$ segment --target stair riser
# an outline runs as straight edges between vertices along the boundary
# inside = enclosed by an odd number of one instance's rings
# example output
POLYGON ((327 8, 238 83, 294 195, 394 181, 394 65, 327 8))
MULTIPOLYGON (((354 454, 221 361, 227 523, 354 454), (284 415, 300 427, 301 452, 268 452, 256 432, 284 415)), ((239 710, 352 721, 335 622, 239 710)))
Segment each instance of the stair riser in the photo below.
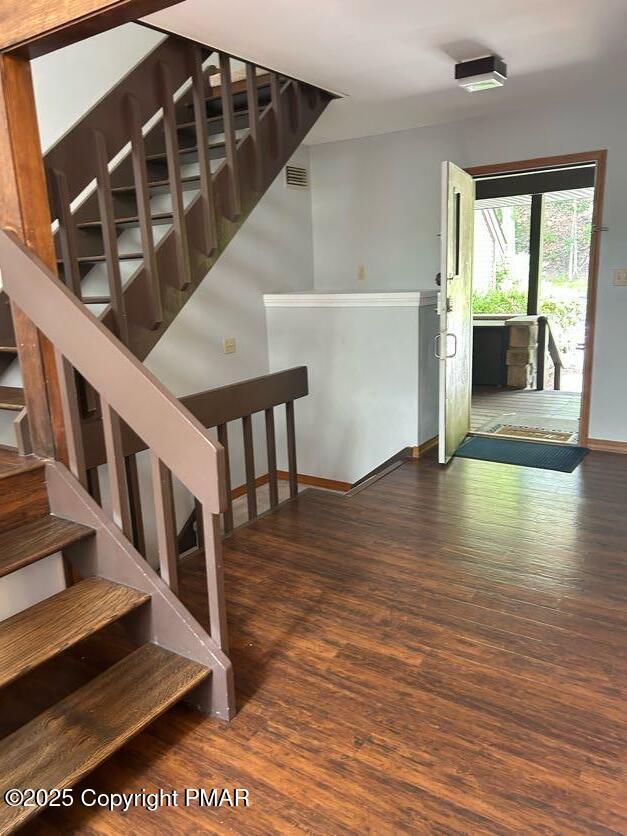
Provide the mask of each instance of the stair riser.
POLYGON ((44 474, 44 466, 35 469, 6 476, 0 479, 0 530, 16 526, 43 516, 49 512, 49 506, 44 474))

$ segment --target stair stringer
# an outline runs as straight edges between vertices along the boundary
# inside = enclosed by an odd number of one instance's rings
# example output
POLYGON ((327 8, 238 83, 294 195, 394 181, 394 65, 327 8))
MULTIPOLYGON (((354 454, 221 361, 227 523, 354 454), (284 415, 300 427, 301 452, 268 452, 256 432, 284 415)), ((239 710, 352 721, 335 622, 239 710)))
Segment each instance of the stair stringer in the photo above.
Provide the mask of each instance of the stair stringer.
MULTIPOLYGON (((284 85, 281 92, 281 107, 285 117, 283 130, 277 130, 275 114, 271 106, 266 107, 259 120, 260 155, 263 162, 263 175, 260 189, 255 191, 255 152, 253 139, 249 134, 239 141, 237 148, 237 160, 242 192, 242 214, 236 219, 229 219, 230 207, 230 172, 225 160, 213 176, 213 187, 216 204, 218 245, 208 257, 203 251, 204 229, 203 206, 200 194, 193 199, 184 212, 189 247, 190 283, 187 289, 181 290, 168 283, 168 277, 176 276, 176 236, 172 227, 155 248, 163 308, 163 321, 155 328, 150 328, 146 318, 147 307, 146 300, 147 275, 143 263, 124 288, 125 306, 129 328, 129 348, 141 361, 146 358, 216 262, 286 163, 291 157, 331 100, 332 95, 318 89, 292 80, 284 85)), ((111 309, 106 309, 100 318, 106 326, 114 331, 114 318, 111 309)))
POLYGON ((211 670, 211 677, 191 692, 186 699, 191 705, 222 720, 230 720, 236 712, 233 673, 230 660, 162 580, 64 465, 55 461, 46 462, 46 478, 51 512, 93 528, 96 534, 90 540, 68 548, 64 553, 82 577, 100 577, 150 594, 151 602, 147 607, 130 618, 128 624, 137 643, 151 642, 205 666, 211 670), (224 701, 219 694, 228 694, 224 701))

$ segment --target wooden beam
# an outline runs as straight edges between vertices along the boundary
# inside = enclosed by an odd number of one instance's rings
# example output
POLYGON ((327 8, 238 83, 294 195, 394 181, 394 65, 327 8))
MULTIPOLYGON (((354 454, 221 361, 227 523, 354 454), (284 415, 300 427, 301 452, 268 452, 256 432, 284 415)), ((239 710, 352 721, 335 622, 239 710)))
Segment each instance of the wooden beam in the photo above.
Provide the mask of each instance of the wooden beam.
POLYGON ((527 309, 527 315, 538 315, 543 247, 544 205, 544 194, 532 194, 531 203, 529 250, 530 254, 528 280, 527 309))
POLYGON ((0 10, 0 52, 12 51, 24 57, 31 59, 145 16, 175 4, 181 0, 31 0, 26 4, 17 0, 8 0, 0 10))
MULTIPOLYGON (((10 229, 49 267, 56 272, 56 258, 51 228, 51 221, 29 61, 14 56, 0 55, 0 228, 10 229)), ((67 452, 64 429, 62 405, 53 347, 16 305, 12 306, 18 352, 23 379, 33 450, 36 455, 55 458, 67 463, 67 452)))

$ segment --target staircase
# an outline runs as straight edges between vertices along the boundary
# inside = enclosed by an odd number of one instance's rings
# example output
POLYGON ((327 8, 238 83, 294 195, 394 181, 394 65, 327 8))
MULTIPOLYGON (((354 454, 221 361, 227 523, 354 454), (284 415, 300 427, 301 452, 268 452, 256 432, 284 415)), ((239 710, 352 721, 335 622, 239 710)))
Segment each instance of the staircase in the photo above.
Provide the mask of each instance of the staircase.
MULTIPOLYGON (((235 711, 232 667, 229 658, 220 540, 232 528, 227 423, 241 418, 244 435, 249 516, 257 515, 251 415, 265 411, 271 504, 278 504, 274 407, 285 403, 291 496, 297 492, 293 401, 307 393, 307 369, 297 369, 177 400, 140 363, 168 328, 327 105, 330 94, 178 37, 167 37, 50 150, 44 159, 54 226, 58 277, 9 231, 0 231, 0 263, 5 291, 0 297, 0 372, 27 356, 27 347, 16 345, 9 299, 50 342, 55 351, 67 452, 50 461, 29 455, 27 396, 33 392, 16 385, 0 387, 0 409, 19 413, 16 427, 21 454, 0 446, 0 581, 49 556, 62 556, 67 587, 0 623, 0 687, 4 687, 106 626, 123 620, 136 650, 5 739, 0 750, 0 798, 11 787, 68 788, 182 697, 203 711, 228 721, 235 711), (174 504, 174 479, 194 498, 196 538, 205 555, 208 625, 200 626, 179 599, 177 526, 174 504), (158 548, 158 567, 145 560, 137 455, 149 459, 158 548), (107 475, 106 501, 102 501, 102 473, 107 475), (219 442, 206 428, 217 427, 219 442)), ((12 831, 40 808, 0 806, 0 833, 12 831)))
MULTIPOLYGON (((240 61, 177 36, 169 36, 156 47, 46 153, 44 160, 55 233, 59 276, 81 301, 141 360, 145 359, 212 267, 331 100, 331 95, 314 87, 240 61), (82 204, 72 206, 82 194, 82 204)), ((20 375, 15 368, 17 350, 7 294, 0 292, 0 374, 13 363, 13 378, 20 375)), ((20 385, 0 386, 0 410, 22 411, 26 403, 20 385)))
MULTIPOLYGON (((39 787, 46 789, 69 787, 167 708, 210 676, 210 668, 146 641, 124 659, 2 741, 0 749, 0 798, 11 788, 39 787)), ((150 606, 151 596, 146 592, 98 577, 88 577, 0 623, 0 689, 106 626, 150 606)), ((96 529, 51 514, 44 463, 34 458, 25 458, 3 451, 0 462, 0 578, 50 555, 60 553, 66 556, 96 537, 96 529)), ((10 832, 38 810, 37 806, 11 807, 3 802, 0 806, 0 833, 10 832)))

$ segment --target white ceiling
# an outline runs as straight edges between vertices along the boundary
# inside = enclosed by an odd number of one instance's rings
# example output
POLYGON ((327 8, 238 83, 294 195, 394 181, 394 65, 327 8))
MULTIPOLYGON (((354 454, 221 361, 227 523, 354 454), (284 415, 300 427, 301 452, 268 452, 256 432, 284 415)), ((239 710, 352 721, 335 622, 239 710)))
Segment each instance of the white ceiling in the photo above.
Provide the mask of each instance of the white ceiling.
POLYGON ((148 22, 341 94, 346 97, 331 104, 308 138, 311 143, 370 135, 456 120, 580 94, 594 89, 596 85, 621 81, 627 73, 627 0, 438 0, 299 0, 186 0, 146 18, 148 22), (472 94, 457 88, 452 77, 455 62, 494 52, 500 54, 508 64, 510 78, 504 88, 472 94))

